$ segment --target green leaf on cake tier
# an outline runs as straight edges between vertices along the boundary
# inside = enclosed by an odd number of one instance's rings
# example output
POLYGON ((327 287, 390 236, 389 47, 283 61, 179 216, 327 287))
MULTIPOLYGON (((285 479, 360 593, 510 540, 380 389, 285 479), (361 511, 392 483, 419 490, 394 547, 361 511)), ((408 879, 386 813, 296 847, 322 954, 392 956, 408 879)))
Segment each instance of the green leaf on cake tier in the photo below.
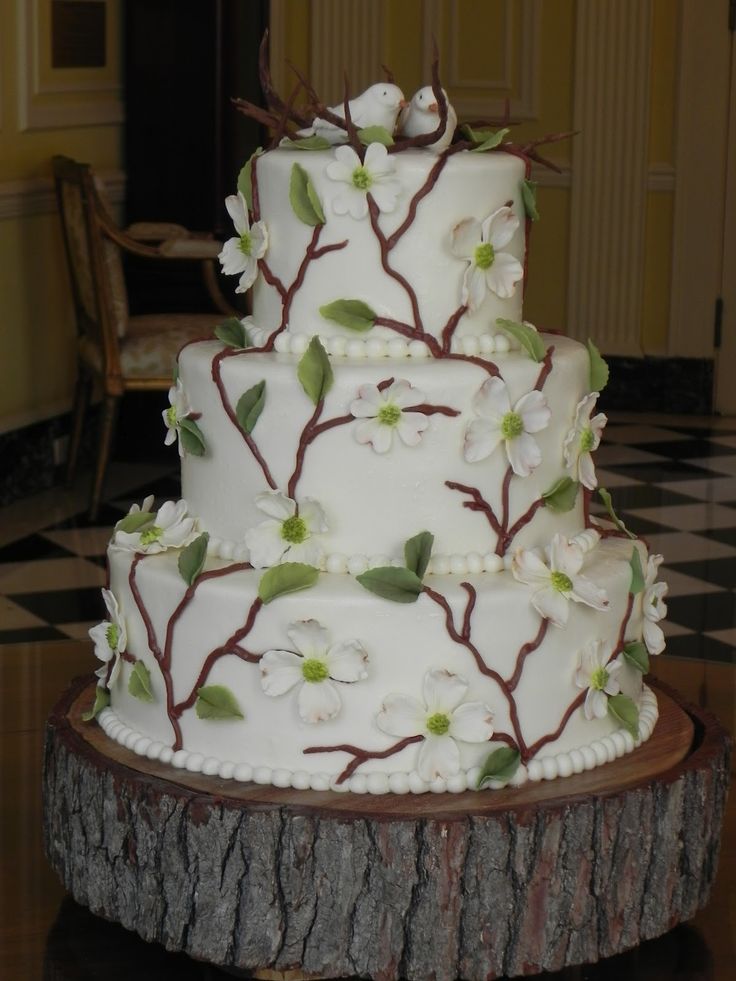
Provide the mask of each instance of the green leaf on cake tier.
POLYGON ((82 721, 87 722, 91 721, 97 717, 103 709, 107 707, 110 703, 110 695, 108 689, 101 686, 97 686, 95 692, 95 699, 92 708, 82 715, 82 721))
POLYGON ((479 144, 473 148, 471 152, 483 152, 494 149, 500 145, 510 130, 507 128, 496 130, 487 129, 475 130, 466 124, 462 128, 465 135, 473 142, 479 144))
POLYGON ((388 566, 373 568, 360 575, 356 576, 357 581, 365 588, 371 592, 383 598, 400 603, 414 603, 423 590, 422 581, 417 574, 408 568, 388 566))
POLYGON ((331 149, 332 145, 328 140, 316 134, 311 136, 302 138, 295 140, 285 138, 281 141, 280 146, 287 149, 294 149, 308 151, 315 151, 327 149, 331 149))
POLYGON ((203 719, 243 719, 244 716, 234 695, 227 687, 220 685, 210 685, 198 689, 195 705, 195 711, 198 718, 203 719))
POLYGON ((521 195, 526 215, 532 221, 538 221, 540 217, 536 200, 537 182, 526 179, 521 182, 521 195))
POLYGON ((331 388, 334 380, 332 369, 329 359, 324 347, 317 336, 315 335, 310 342, 298 365, 297 376, 305 392, 312 402, 316 405, 324 398, 331 388))
POLYGON ((632 575, 631 579, 630 592, 632 595, 636 595, 644 590, 645 586, 645 580, 638 548, 635 546, 632 553, 630 564, 632 575))
POLYGON ((273 567, 263 574, 259 583, 258 596, 265 605, 282 595, 308 588, 314 585, 318 579, 319 571, 315 567, 301 563, 290 563, 286 562, 273 567))
POLYGON ((323 318, 337 323, 351 330, 358 332, 363 332, 372 328, 378 315, 367 304, 359 300, 347 299, 339 299, 320 307, 319 311, 323 318))
POLYGON ((487 758, 481 769, 478 779, 477 786, 478 791, 487 784, 493 782, 508 782, 514 775, 520 763, 520 754, 517 748, 505 746, 492 752, 487 758))
POLYGON ((421 580, 424 576, 430 560, 434 537, 429 531, 423 531, 405 542, 404 551, 406 568, 411 571, 421 580))
POLYGON ((379 125, 374 125, 357 130, 358 138, 363 145, 367 146, 373 143, 380 143, 386 146, 391 146, 394 142, 392 135, 386 128, 379 125))
POLYGON ((206 449, 204 437, 197 423, 193 420, 185 417, 179 420, 180 434, 182 445, 185 451, 195 456, 202 456, 206 449))
POLYGON ((263 147, 258 147, 241 169, 237 182, 237 189, 242 194, 246 201, 249 211, 253 210, 252 193, 252 163, 255 158, 263 153, 263 147))
POLYGON ((639 713, 635 704, 631 698, 622 694, 612 696, 608 698, 608 711, 611 716, 626 729, 627 729, 634 739, 639 738, 639 713))
POLYGON ((151 684, 150 672, 146 666, 142 661, 136 661, 130 676, 128 686, 128 690, 131 695, 140 700, 149 703, 154 701, 153 691, 151 684))
POLYGON ((209 536, 208 532, 204 532, 182 550, 178 559, 178 569, 182 577, 190 587, 202 571, 206 559, 209 536))
POLYGON ((595 344, 589 339, 587 343, 590 361, 590 378, 589 380, 591 391, 600 393, 604 389, 608 382, 609 376, 609 368, 595 344))
POLYGON ((305 169, 295 162, 292 167, 289 191, 289 199, 293 210, 299 220, 310 226, 324 225, 325 219, 322 206, 310 178, 305 169))
POLYGON ((649 670, 649 656, 645 644, 640 641, 636 641, 625 645, 623 649, 623 654, 626 660, 637 670, 645 675, 649 670))
POLYGON ((244 325, 237 317, 231 317, 215 327, 215 335, 221 342, 230 347, 237 349, 245 349, 251 346, 251 342, 244 325))
POLYGON ((250 434, 253 430, 265 404, 265 397, 266 381, 262 380, 244 393, 238 401, 236 408, 236 417, 241 428, 246 434, 250 434))
POLYGON ((613 508, 611 496, 605 487, 598 487, 598 494, 606 508, 607 514, 619 531, 624 532, 630 539, 635 539, 637 536, 628 530, 623 522, 617 516, 613 508))
POLYGON ((579 487, 579 483, 573 480, 568 476, 564 476, 557 481, 545 492, 541 495, 544 502, 544 506, 554 512, 559 513, 569 512, 573 507, 575 503, 579 487))
POLYGON ((130 534, 134 534, 153 522, 156 516, 155 512, 143 511, 136 511, 130 513, 116 523, 115 530, 130 534))
POLYGON ((541 362, 546 354, 546 348, 541 337, 534 327, 529 324, 516 322, 503 318, 497 318, 496 324, 517 340, 535 362, 541 362))

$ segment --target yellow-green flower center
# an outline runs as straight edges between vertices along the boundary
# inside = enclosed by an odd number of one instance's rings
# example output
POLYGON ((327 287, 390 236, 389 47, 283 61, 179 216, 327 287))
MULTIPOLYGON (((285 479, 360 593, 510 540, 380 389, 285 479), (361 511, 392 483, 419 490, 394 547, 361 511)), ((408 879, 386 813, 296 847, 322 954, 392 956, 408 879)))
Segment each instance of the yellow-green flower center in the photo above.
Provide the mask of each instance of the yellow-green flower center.
POLYGON ((329 671, 325 662, 316 658, 310 658, 304 660, 302 667, 302 673, 306 682, 313 683, 324 682, 329 676, 329 671))
POLYGON ((106 638, 109 646, 112 651, 116 651, 120 639, 119 634, 120 634, 119 627, 115 624, 111 622, 106 631, 106 638))
POLYGON ((252 254, 252 237, 250 232, 246 231, 240 236, 239 249, 246 257, 250 257, 252 254))
POLYGON ((168 424, 171 428, 176 428, 178 421, 177 412, 175 406, 171 405, 166 412, 166 416, 168 424))
POLYGON ((511 440, 521 435, 524 430, 522 417, 516 412, 510 411, 503 416, 500 427, 502 435, 505 440, 511 440))
POLYGON ((590 686, 592 689, 601 691, 604 690, 609 680, 609 674, 605 668, 606 667, 597 667, 592 672, 590 676, 590 686))
POLYGON ((483 243, 476 246, 474 256, 475 265, 482 270, 490 268, 494 261, 495 257, 495 252, 493 246, 489 243, 483 243))
POLYGON ((373 183, 373 179, 370 173, 363 165, 356 167, 352 174, 352 183, 355 188, 361 191, 368 191, 373 183))
POLYGON ((378 421, 383 425, 394 427, 399 423, 401 416, 401 411, 400 407, 393 403, 388 403, 380 407, 377 414, 378 421))
POLYGON ((593 432, 590 428, 582 430, 580 437, 580 447, 581 453, 588 453, 593 450, 595 443, 595 436, 593 432))
POLYGON ((444 735, 448 732, 450 725, 450 719, 446 713, 435 713, 427 718, 426 723, 427 730, 432 734, 438 736, 444 735))
POLYGON ((288 518, 282 523, 281 532, 282 539, 292 545, 303 543, 309 536, 309 532, 305 521, 300 517, 295 515, 288 518))
POLYGON ((554 589, 562 593, 571 591, 573 586, 572 579, 561 571, 553 571, 551 574, 551 583, 554 589))
POLYGON ((141 546, 147 546, 155 542, 161 538, 163 534, 163 529, 154 525, 149 528, 147 528, 141 533, 140 542, 141 546))

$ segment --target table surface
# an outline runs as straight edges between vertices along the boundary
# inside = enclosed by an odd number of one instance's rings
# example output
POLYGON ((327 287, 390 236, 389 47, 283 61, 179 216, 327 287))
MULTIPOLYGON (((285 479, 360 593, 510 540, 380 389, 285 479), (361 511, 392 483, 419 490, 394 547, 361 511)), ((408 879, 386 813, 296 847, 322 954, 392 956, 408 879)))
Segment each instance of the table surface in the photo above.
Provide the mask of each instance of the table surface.
MULTIPOLYGON (((41 824, 41 758, 44 721, 72 677, 90 672, 93 660, 88 642, 53 642, 0 646, 0 869, 0 977, 20 981, 85 979, 153 981, 175 976, 179 980, 228 978, 228 974, 145 942, 118 925, 100 919, 68 898, 43 855, 41 824)), ((736 958, 736 799, 732 793, 727 808, 718 876, 709 903, 693 920, 632 951, 599 963, 536 976, 547 981, 646 981, 733 981, 736 958)), ((678 690, 686 699, 712 711, 733 735, 736 728, 736 670, 729 665, 699 660, 661 657, 655 661, 655 676, 678 690)))

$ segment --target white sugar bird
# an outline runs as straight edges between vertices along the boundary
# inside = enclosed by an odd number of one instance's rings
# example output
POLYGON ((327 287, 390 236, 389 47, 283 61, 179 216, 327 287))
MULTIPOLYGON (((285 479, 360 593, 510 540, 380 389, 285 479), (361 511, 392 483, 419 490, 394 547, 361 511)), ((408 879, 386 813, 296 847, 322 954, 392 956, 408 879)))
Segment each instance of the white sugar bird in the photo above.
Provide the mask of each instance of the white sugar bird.
MULTIPOLYGON (((411 138, 429 133, 437 129, 439 121, 439 107, 433 91, 432 86, 424 86, 415 93, 410 102, 402 112, 399 122, 399 131, 402 136, 411 138)), ((457 123, 457 116, 443 89, 443 93, 447 102, 447 122, 444 133, 433 143, 428 148, 436 152, 440 152, 447 148, 452 140, 457 123)))
MULTIPOLYGON (((361 94, 349 101, 351 121, 358 130, 377 125, 384 128, 393 135, 399 111, 407 105, 402 90, 394 84, 386 82, 373 84, 361 94)), ((298 136, 303 137, 318 135, 326 139, 332 144, 343 142, 347 139, 345 131, 338 126, 317 116, 310 127, 300 130, 298 136)), ((329 108, 332 113, 344 119, 345 113, 343 103, 329 108)))

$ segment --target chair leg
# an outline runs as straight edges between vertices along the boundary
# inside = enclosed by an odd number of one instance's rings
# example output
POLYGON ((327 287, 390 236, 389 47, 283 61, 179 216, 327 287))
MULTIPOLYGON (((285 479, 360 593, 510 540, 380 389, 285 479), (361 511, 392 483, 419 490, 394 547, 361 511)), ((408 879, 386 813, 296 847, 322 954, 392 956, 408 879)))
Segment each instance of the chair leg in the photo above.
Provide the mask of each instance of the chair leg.
POLYGON ((97 465, 94 480, 89 512, 89 518, 92 522, 96 519, 101 499, 104 480, 113 440, 120 400, 120 396, 106 395, 103 401, 100 425, 99 443, 97 465))
POLYGON ((79 452, 85 417, 89 402, 92 380, 89 374, 80 367, 77 377, 72 414, 72 425, 67 459, 66 478, 67 485, 72 485, 76 472, 79 452))

